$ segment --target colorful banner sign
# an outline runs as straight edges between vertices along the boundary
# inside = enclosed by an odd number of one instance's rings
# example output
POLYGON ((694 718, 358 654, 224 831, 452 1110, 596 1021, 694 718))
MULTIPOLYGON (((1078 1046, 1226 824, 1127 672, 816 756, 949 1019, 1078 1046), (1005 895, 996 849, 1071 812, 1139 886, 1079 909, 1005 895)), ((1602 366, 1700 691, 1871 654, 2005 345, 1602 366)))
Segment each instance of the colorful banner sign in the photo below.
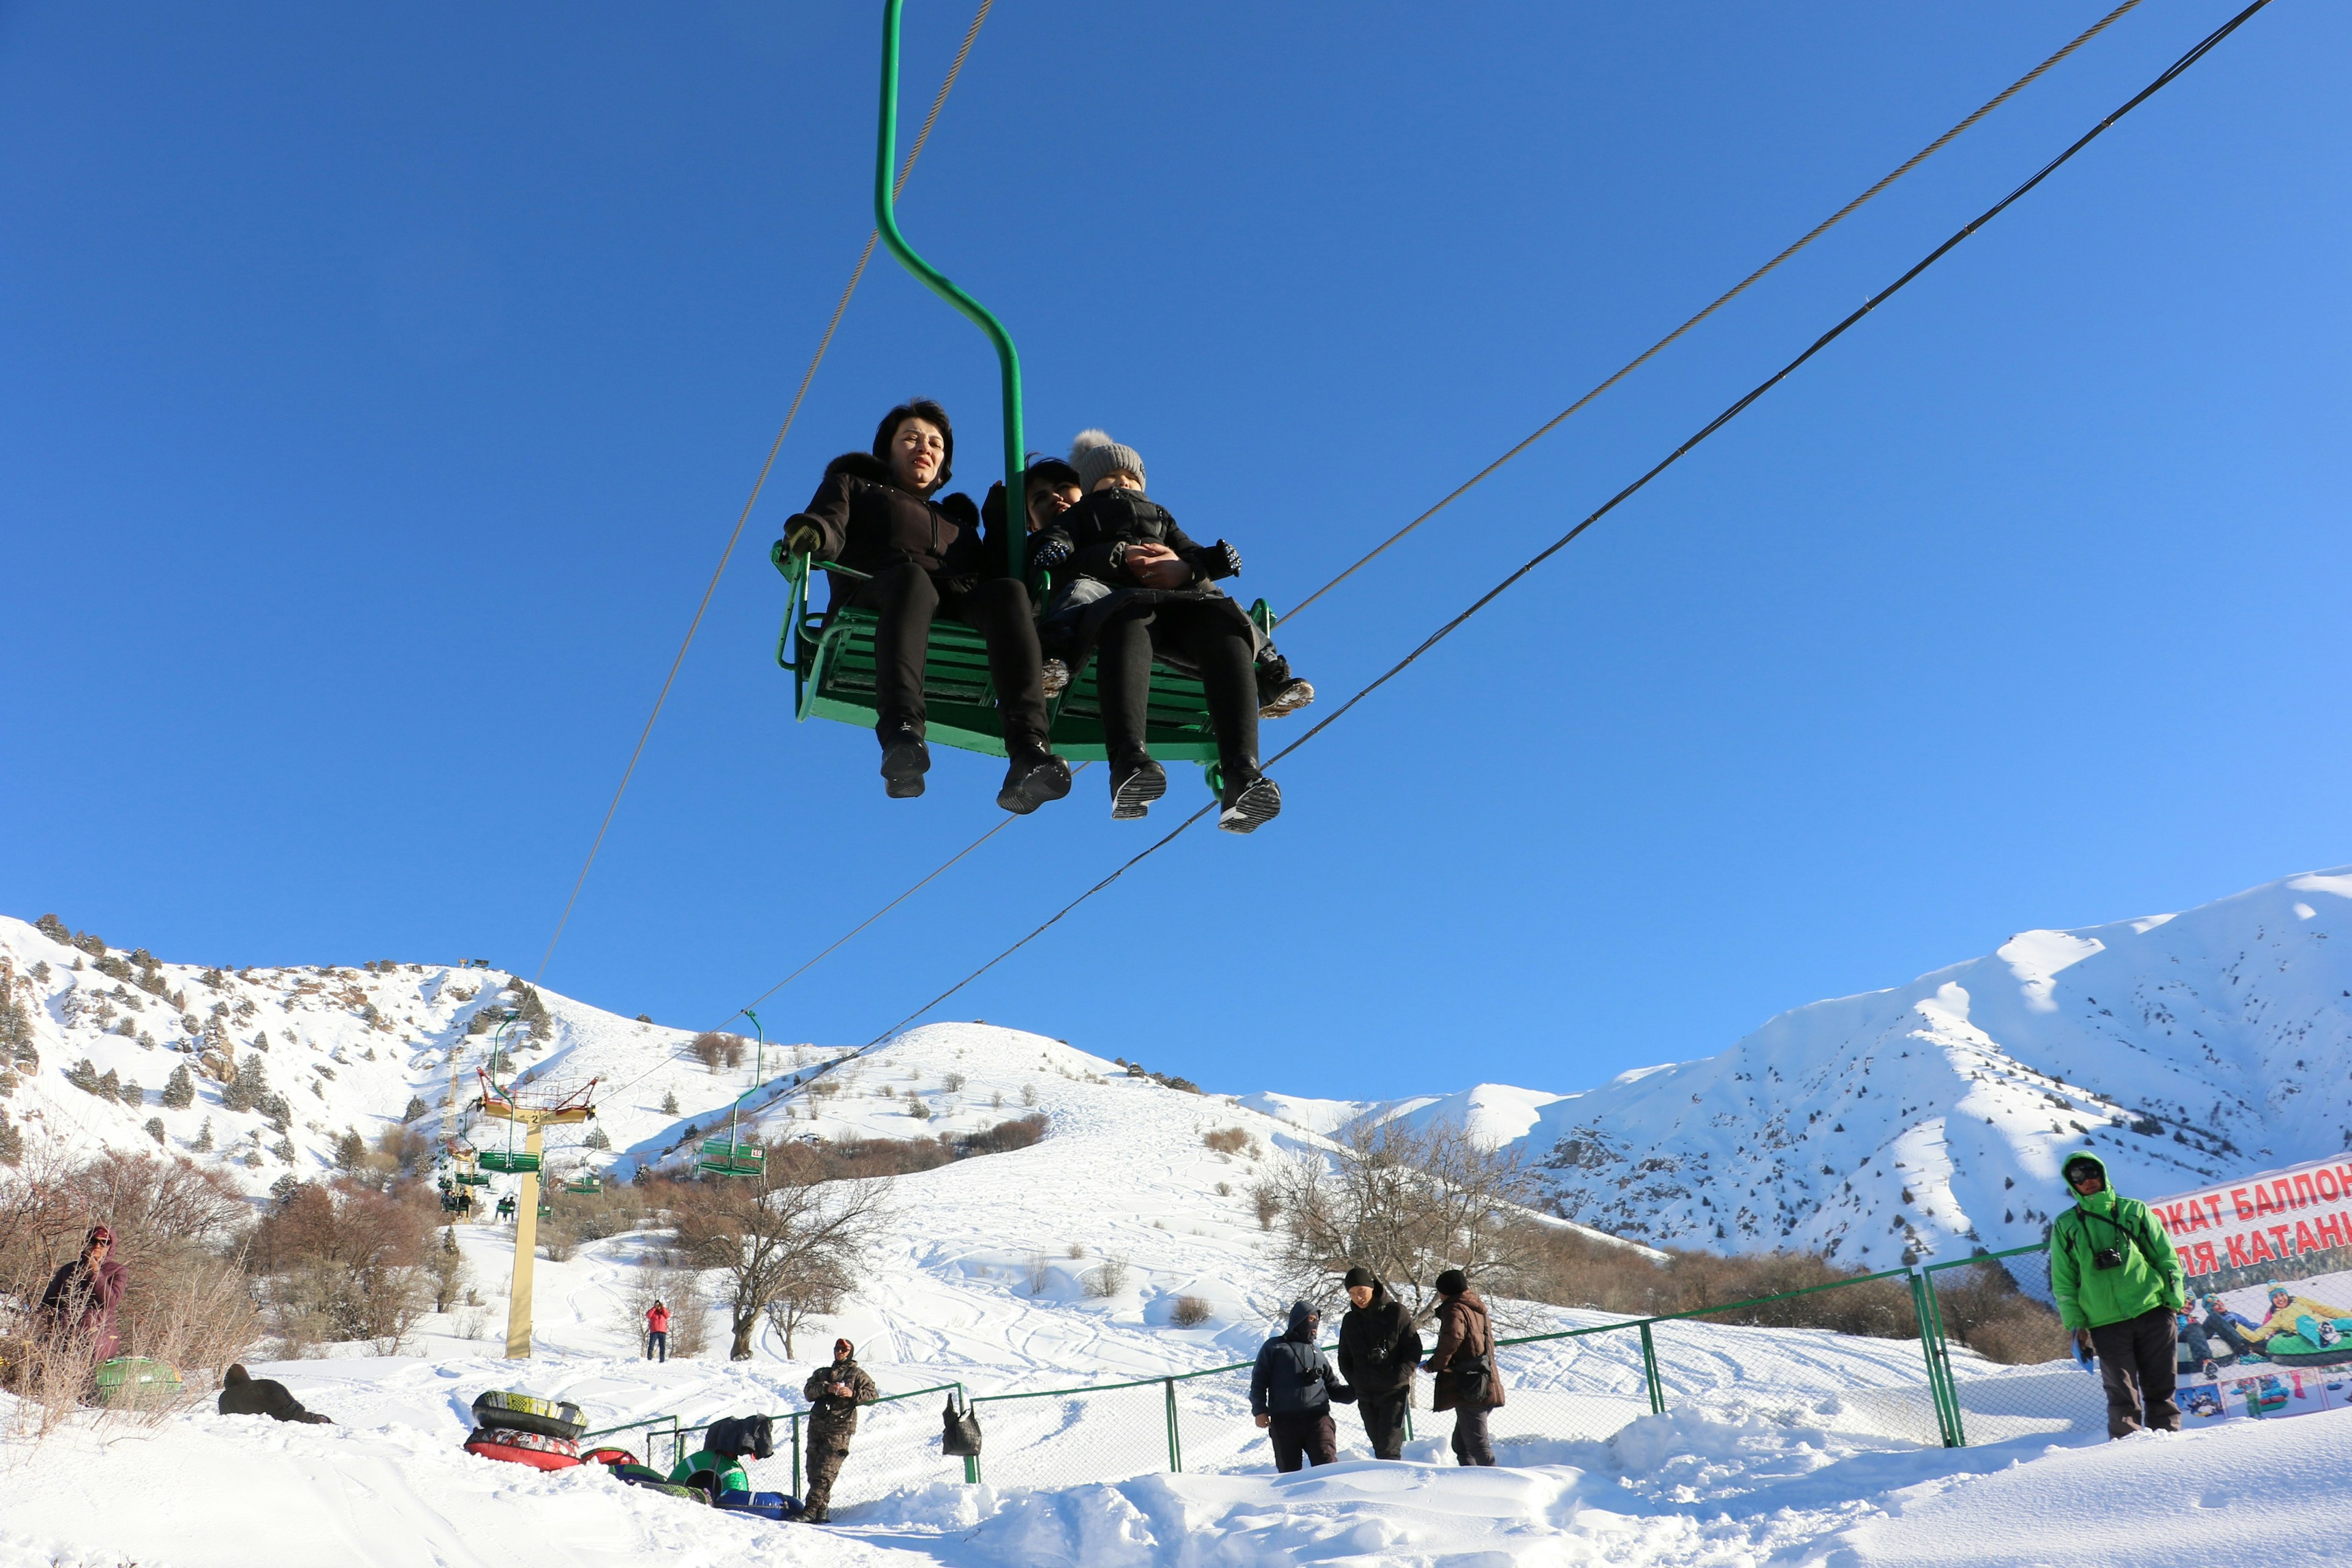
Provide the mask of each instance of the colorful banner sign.
POLYGON ((2153 1202, 2148 1205, 2173 1241, 2192 1284, 2201 1276, 2242 1269, 2275 1268, 2283 1276, 2295 1275, 2294 1259, 2305 1253, 2325 1252, 2352 1245, 2352 1156, 2340 1156, 2153 1202))

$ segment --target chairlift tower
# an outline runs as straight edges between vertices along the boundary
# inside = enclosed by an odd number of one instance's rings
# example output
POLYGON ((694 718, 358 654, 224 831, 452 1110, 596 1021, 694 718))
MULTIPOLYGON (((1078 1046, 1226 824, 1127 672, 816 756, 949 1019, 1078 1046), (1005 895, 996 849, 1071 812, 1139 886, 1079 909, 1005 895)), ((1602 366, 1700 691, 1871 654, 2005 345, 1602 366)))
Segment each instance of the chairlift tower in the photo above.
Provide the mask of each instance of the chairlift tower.
POLYGON ((509 1145, 506 1151, 483 1151, 478 1157, 485 1167, 509 1172, 518 1177, 513 1263, 506 1359, 529 1359, 531 1354, 533 1269, 537 1223, 541 1209, 540 1192, 543 1130, 549 1126, 582 1123, 593 1118, 593 1094, 598 1079, 572 1090, 544 1089, 526 1092, 519 1083, 500 1089, 486 1068, 479 1073, 483 1092, 478 1107, 485 1116, 509 1123, 509 1145), (512 1148, 512 1133, 519 1127, 524 1131, 521 1150, 512 1148))

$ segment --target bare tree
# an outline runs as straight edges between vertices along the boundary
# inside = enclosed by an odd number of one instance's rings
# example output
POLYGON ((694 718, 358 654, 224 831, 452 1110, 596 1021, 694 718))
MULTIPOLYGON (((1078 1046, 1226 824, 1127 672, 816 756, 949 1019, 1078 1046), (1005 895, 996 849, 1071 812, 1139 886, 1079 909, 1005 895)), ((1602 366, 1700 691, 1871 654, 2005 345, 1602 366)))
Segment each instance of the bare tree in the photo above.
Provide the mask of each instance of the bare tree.
POLYGON ((680 1206, 678 1234, 682 1248, 697 1266, 722 1271, 721 1292, 732 1331, 730 1360, 751 1360, 752 1336, 770 1304, 790 1297, 811 1298, 836 1277, 845 1292, 888 1222, 887 1179, 809 1181, 772 1168, 764 1176, 709 1183, 688 1195, 680 1206))
POLYGON ((771 1325, 782 1336, 787 1360, 795 1357, 794 1334, 808 1320, 837 1311, 855 1284, 847 1271, 829 1262, 819 1261, 787 1280, 765 1308, 771 1325))
POLYGON ((1417 1128, 1396 1117, 1366 1117, 1339 1135, 1335 1152, 1303 1153, 1274 1165, 1256 1188, 1262 1208, 1271 1209, 1285 1292, 1314 1300, 1330 1292, 1334 1276, 1355 1265, 1370 1268, 1419 1318, 1434 1310, 1433 1278, 1447 1268, 1460 1268, 1481 1290, 1516 1296, 1528 1263, 1529 1208, 1538 1196, 1538 1184, 1516 1154, 1487 1145, 1457 1121, 1435 1121, 1417 1128))

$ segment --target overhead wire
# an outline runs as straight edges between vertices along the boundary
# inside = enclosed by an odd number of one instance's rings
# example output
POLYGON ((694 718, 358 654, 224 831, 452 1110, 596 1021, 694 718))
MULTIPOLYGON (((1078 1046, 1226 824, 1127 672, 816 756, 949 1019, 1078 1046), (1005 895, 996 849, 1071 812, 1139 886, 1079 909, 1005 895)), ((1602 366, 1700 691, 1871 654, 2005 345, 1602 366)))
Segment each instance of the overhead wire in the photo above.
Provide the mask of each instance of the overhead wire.
POLYGON ((1915 169, 2140 4, 2141 0, 2126 0, 1961 121, 1643 352, 1292 607, 1283 618, 1292 618, 1523 453, 1621 381, 1915 169))
MULTIPOLYGON (((1990 115, 1996 110, 2143 2, 2139 0, 2123 2, 1716 299, 1428 509, 1374 547, 1287 612, 1284 619, 1291 618, 1511 461, 1647 362, 1990 115)), ((754 1000, 753 1006, 794 980, 941 873, 971 854, 1008 824, 1000 823, 754 1000)))
MULTIPOLYGON (((1268 761, 1276 763, 1304 746, 1743 412, 1885 302, 2034 188, 2122 119, 2193 66, 2272 0, 2256 0, 2201 39, 2163 72, 2003 197, 1963 226, 1815 340, 1791 360, 1746 393, 1628 485, 1429 635, 1421 643, 1268 761)), ((859 1049, 872 1049, 997 966, 1188 830, 1214 807, 1207 805, 1054 913, 1029 932, 859 1049)))
MULTIPOLYGON (((878 241, 878 229, 871 231, 805 371, 661 687, 533 978, 535 984, 542 978, 675 680, 785 440, 878 241)), ((902 164, 893 193, 901 195, 994 0, 981 1, 919 132, 902 164)))

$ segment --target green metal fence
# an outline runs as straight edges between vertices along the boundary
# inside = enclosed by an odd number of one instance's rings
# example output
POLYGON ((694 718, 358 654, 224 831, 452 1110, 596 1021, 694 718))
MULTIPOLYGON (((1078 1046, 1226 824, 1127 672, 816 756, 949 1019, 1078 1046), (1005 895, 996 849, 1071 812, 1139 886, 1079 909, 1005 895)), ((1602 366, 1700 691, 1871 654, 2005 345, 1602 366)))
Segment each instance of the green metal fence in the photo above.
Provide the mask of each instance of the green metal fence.
MULTIPOLYGON (((1996 1363, 1949 1342, 1937 1279, 1951 1269, 2042 1256, 2034 1246, 1922 1267, 1899 1268, 1742 1301, 1496 1341, 1507 1399, 1489 1422, 1502 1462, 1543 1462, 1539 1446, 1606 1440, 1642 1417, 1688 1408, 1825 1431, 1885 1447, 1949 1446, 2105 1431, 2101 1384, 2069 1361, 2019 1367, 1996 1363), (1869 1336, 1769 1323, 1773 1306, 1804 1297, 1875 1286, 1882 1304, 1908 1309, 1893 1331, 1869 1336), (1707 1322, 1727 1317, 1768 1320, 1760 1323, 1707 1322)), ((1270 1447, 1248 1413, 1249 1362, 1229 1365, 1139 1380, 971 1397, 985 1435, 982 1458, 964 1461, 942 1454, 940 1409, 959 1383, 894 1394, 867 1408, 833 1498, 837 1508, 942 1481, 1023 1489, 1123 1480, 1159 1471, 1223 1471, 1264 1467, 1270 1447)), ((803 1411, 779 1415, 777 1456, 751 1468, 759 1489, 802 1491, 803 1411)), ((704 1429, 659 1415, 614 1431, 641 1434, 645 1461, 667 1469, 691 1449, 704 1429)), ((1359 1426, 1338 1408, 1341 1458, 1370 1455, 1359 1426)))

